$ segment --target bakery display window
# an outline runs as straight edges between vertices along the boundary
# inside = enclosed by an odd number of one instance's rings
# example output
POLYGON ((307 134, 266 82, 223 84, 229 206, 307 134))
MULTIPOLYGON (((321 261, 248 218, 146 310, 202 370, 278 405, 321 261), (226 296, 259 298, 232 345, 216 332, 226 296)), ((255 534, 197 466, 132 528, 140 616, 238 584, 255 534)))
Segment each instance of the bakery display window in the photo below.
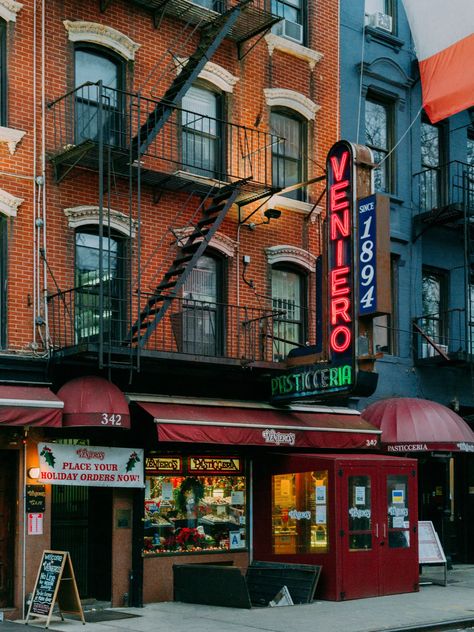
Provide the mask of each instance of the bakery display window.
POLYGON ((144 523, 144 554, 171 554, 233 550, 241 550, 246 548, 246 480, 244 475, 219 475, 151 475, 146 477, 144 523))
POLYGON ((272 477, 272 538, 273 554, 283 554, 328 553, 328 513, 327 509, 328 489, 328 470, 276 475, 272 477))

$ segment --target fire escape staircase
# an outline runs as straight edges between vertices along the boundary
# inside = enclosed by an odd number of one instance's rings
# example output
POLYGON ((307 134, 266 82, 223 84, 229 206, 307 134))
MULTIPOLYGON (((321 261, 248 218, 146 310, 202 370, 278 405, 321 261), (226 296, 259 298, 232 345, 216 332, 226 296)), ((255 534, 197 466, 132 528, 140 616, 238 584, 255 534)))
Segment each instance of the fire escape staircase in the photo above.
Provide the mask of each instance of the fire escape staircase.
POLYGON ((205 65, 211 58, 236 22, 241 12, 252 0, 244 0, 226 12, 220 15, 201 30, 201 38, 198 46, 180 72, 173 81, 154 110, 152 110, 132 141, 132 154, 141 156, 145 153, 182 99, 198 77, 205 65))
POLYGON ((211 199, 211 205, 206 207, 202 202, 201 207, 201 217, 194 225, 192 231, 187 237, 177 256, 173 261, 144 308, 133 326, 127 338, 127 343, 143 348, 146 343, 164 317, 173 300, 185 283, 189 275, 223 221, 228 211, 237 198, 241 188, 248 180, 243 180, 221 188, 211 199))

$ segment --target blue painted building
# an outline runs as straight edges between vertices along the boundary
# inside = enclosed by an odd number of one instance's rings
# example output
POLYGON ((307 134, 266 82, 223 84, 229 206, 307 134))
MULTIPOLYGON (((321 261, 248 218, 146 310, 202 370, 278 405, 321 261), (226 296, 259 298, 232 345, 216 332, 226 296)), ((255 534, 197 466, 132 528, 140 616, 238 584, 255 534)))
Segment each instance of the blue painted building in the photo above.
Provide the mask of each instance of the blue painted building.
MULTIPOLYGON (((386 397, 412 397, 434 400, 457 411, 467 422, 474 421, 474 230, 471 219, 474 215, 474 111, 465 111, 432 126, 421 109, 421 87, 413 42, 401 0, 343 0, 340 4, 341 138, 371 146, 376 164, 380 164, 374 175, 376 191, 389 195, 391 212, 392 313, 377 318, 374 324, 374 345, 383 355, 375 365, 380 379, 373 397, 357 402, 361 410, 372 402, 386 397)), ((433 519, 444 532, 443 539, 454 559, 474 562, 474 546, 469 540, 467 526, 474 516, 474 459, 469 455, 437 455, 437 460, 430 454, 420 459, 420 514, 422 519, 433 519)))

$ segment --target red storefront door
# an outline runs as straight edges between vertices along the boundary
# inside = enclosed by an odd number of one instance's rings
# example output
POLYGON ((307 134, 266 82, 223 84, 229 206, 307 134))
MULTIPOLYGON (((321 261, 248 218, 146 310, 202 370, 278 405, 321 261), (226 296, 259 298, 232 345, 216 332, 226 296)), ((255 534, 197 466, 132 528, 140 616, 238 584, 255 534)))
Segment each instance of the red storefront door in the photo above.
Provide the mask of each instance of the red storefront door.
POLYGON ((340 536, 342 541, 341 564, 341 599, 351 599, 397 593, 406 591, 407 584, 415 586, 418 580, 418 567, 413 562, 413 556, 417 555, 417 537, 416 524, 409 519, 416 514, 416 478, 410 465, 385 465, 380 464, 358 466, 350 465, 341 468, 341 496, 342 504, 340 536))

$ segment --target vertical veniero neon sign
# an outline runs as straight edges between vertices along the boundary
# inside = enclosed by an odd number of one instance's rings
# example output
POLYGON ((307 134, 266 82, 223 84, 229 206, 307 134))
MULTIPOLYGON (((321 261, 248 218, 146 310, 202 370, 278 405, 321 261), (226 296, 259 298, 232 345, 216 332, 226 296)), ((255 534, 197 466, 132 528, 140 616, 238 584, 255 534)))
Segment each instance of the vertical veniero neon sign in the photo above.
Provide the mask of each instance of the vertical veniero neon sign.
POLYGON ((328 191, 327 195, 328 291, 328 341, 330 359, 333 364, 352 363, 354 348, 355 327, 354 292, 354 265, 353 244, 354 222, 353 218, 354 198, 354 158, 352 145, 345 141, 340 141, 331 148, 327 157, 328 191))

